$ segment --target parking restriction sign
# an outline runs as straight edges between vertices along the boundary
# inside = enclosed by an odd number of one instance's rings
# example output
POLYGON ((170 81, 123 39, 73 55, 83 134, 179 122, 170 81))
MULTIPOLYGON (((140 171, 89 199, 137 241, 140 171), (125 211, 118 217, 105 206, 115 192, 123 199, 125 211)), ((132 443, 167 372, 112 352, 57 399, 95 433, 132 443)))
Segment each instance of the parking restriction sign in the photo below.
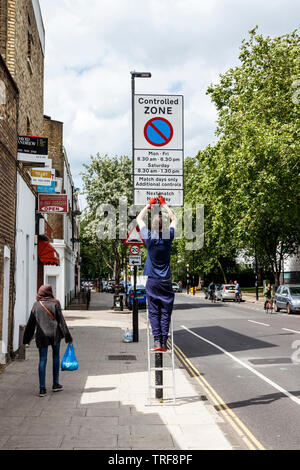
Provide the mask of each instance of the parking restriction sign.
POLYGON ((133 156, 134 178, 134 205, 145 205, 151 197, 156 197, 158 193, 162 193, 168 205, 183 206, 183 168, 184 164, 183 143, 183 96, 179 95, 134 95, 134 127, 133 156))

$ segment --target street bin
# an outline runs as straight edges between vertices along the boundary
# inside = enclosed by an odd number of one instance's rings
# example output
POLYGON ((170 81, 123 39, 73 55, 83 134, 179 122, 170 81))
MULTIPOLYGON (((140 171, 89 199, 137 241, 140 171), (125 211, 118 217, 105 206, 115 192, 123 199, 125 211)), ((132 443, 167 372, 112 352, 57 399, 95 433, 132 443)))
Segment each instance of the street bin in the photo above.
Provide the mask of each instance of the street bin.
POLYGON ((115 294, 114 297, 114 303, 113 307, 115 311, 123 311, 123 295, 117 294, 115 294))

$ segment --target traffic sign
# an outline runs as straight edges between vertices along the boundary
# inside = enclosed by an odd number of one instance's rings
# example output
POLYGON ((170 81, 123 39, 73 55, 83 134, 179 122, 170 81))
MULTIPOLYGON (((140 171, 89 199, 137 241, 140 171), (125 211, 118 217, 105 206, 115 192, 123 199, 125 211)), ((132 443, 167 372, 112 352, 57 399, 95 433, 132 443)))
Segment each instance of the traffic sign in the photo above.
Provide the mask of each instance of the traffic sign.
POLYGON ((136 245, 131 245, 130 247, 130 251, 131 255, 139 255, 140 251, 140 246, 136 245))
POLYGON ((143 245, 145 244, 144 240, 139 231, 137 226, 134 226, 130 231, 126 239, 124 240, 123 244, 126 245, 143 245))
POLYGON ((147 122, 144 128, 144 135, 147 141, 152 145, 159 147, 167 145, 172 139, 174 133, 172 125, 168 120, 161 117, 155 117, 147 122))
POLYGON ((149 192, 153 192, 156 197, 158 192, 162 194, 169 205, 178 206, 183 206, 183 171, 184 165, 183 142, 183 96, 179 95, 134 95, 134 144, 133 148, 134 180, 134 205, 146 205, 149 192))
POLYGON ((141 255, 129 255, 129 265, 132 266, 140 266, 142 263, 142 259, 141 255))

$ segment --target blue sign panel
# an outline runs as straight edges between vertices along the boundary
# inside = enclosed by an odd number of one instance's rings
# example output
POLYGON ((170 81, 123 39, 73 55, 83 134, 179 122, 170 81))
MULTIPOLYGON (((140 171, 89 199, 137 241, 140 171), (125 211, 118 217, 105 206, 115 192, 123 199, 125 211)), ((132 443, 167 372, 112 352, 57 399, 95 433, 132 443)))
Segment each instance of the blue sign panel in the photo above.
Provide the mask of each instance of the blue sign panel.
POLYGON ((55 193, 55 181, 52 181, 51 185, 49 186, 37 186, 37 192, 40 193, 55 193))

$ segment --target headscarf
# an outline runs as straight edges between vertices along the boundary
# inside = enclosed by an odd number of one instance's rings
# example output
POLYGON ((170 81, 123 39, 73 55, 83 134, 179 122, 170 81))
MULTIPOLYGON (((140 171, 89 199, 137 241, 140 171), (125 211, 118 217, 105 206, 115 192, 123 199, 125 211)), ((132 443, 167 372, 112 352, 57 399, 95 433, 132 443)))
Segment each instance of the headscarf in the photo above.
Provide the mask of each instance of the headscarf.
POLYGON ((60 302, 56 299, 54 297, 51 285, 42 285, 39 289, 36 298, 37 301, 49 301, 58 303, 60 302))

